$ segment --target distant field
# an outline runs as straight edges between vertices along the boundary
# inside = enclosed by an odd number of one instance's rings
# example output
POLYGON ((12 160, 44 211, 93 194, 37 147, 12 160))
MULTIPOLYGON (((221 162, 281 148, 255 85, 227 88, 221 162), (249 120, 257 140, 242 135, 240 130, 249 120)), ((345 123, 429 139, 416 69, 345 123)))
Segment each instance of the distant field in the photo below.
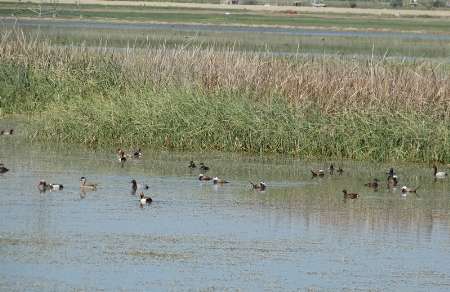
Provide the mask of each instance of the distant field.
MULTIPOLYGON (((292 12, 303 13, 332 14, 350 14, 373 15, 380 16, 382 15, 400 17, 406 16, 435 17, 439 17, 450 18, 450 8, 442 8, 430 10, 418 9, 394 9, 388 8, 381 4, 381 8, 360 8, 338 7, 326 7, 298 6, 254 5, 232 5, 218 4, 213 1, 206 3, 197 3, 203 0, 195 0, 196 3, 192 3, 148 1, 112 1, 90 0, 58 0, 58 4, 92 5, 113 6, 121 6, 156 7, 196 8, 205 9, 218 9, 235 10, 275 12, 286 11, 287 9, 292 12)), ((25 3, 50 3, 52 1, 30 0, 25 3)), ((22 3, 22 2, 6 0, 0 0, 0 2, 7 3, 22 3)), ((341 1, 334 1, 338 3, 341 1)))
MULTIPOLYGON (((273 10, 249 10, 239 6, 239 9, 228 11, 224 9, 229 7, 216 5, 213 7, 221 9, 201 8, 197 6, 188 7, 162 7, 153 6, 135 7, 136 2, 130 2, 130 6, 119 6, 129 2, 121 1, 108 2, 107 6, 97 4, 102 2, 89 1, 89 5, 58 4, 54 5, 42 5, 27 3, 11 3, 3 2, 0 9, 0 16, 33 17, 38 17, 40 12, 42 17, 69 18, 104 20, 148 22, 218 24, 229 25, 249 25, 316 28, 327 28, 341 30, 365 30, 388 31, 409 31, 433 33, 450 33, 450 17, 411 17, 405 13, 405 17, 393 17, 388 14, 374 15, 315 13, 299 11, 273 10), (116 5, 110 6, 111 2, 116 5)), ((440 11, 426 11, 438 15, 440 11)), ((422 13, 423 11, 413 11, 418 13, 422 13)), ((159 3, 150 3, 154 5, 159 3)), ((410 13, 412 11, 404 11, 410 13)))

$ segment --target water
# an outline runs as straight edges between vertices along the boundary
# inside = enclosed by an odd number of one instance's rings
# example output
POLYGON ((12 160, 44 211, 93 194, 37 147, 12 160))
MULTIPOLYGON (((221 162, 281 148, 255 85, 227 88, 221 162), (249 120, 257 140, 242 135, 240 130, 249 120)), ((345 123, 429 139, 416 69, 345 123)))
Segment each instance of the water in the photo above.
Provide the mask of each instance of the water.
POLYGON ((153 153, 144 150, 144 159, 128 161, 122 169, 112 149, 96 151, 79 148, 24 143, 18 135, 0 139, 0 159, 11 171, 0 176, 0 290, 211 290, 239 290, 250 291, 273 290, 359 290, 448 291, 450 284, 449 180, 433 181, 429 165, 397 164, 396 168, 402 185, 421 186, 419 193, 402 197, 399 190, 389 191, 383 187, 376 192, 362 185, 373 177, 384 178, 389 165, 335 160, 335 165, 343 165, 344 175, 311 179, 309 169, 327 166, 328 162, 301 161, 283 157, 260 157, 226 154, 153 153), (230 179, 231 184, 215 187, 210 182, 202 183, 197 180, 198 171, 190 172, 187 166, 190 159, 206 162, 211 168, 210 174, 230 179), (140 208, 138 198, 130 193, 130 182, 132 178, 150 185, 153 204, 140 208), (39 193, 36 185, 40 179, 63 184, 64 191, 39 193), (82 175, 99 184, 98 191, 81 193, 78 180, 82 175), (266 192, 256 192, 250 188, 248 180, 257 181, 263 178, 269 186, 266 192), (360 193, 360 199, 343 201, 342 188, 360 193))
POLYGON ((344 31, 330 29, 304 28, 275 27, 267 26, 250 26, 228 25, 200 24, 183 24, 151 23, 128 23, 104 22, 85 20, 72 20, 68 21, 64 20, 30 19, 12 19, 4 18, 1 23, 8 26, 40 28, 58 28, 62 29, 66 28, 91 29, 138 30, 169 30, 189 32, 220 32, 243 33, 265 33, 296 36, 310 36, 333 37, 350 37, 373 38, 391 38, 395 40, 401 39, 418 40, 445 41, 450 41, 450 35, 446 34, 436 34, 413 32, 366 31, 344 31))

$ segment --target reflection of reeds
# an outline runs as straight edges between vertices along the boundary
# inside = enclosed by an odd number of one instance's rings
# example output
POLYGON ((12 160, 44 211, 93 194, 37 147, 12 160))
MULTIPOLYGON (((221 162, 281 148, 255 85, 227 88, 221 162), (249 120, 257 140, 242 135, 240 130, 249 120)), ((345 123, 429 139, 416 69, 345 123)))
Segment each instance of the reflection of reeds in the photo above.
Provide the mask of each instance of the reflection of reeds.
POLYGON ((107 144, 112 141, 129 144, 146 144, 160 148, 197 150, 208 149, 235 151, 291 153, 311 157, 340 157, 364 159, 450 160, 449 124, 450 82, 448 71, 430 63, 392 63, 382 59, 370 59, 362 61, 328 57, 282 58, 267 54, 256 54, 195 48, 164 48, 114 51, 105 46, 97 49, 83 47, 54 47, 47 41, 28 36, 18 31, 3 31, 0 46, 0 56, 2 80, 1 95, 10 97, 0 101, 5 112, 44 112, 48 114, 38 119, 39 131, 34 133, 42 138, 80 142, 88 144, 107 144))

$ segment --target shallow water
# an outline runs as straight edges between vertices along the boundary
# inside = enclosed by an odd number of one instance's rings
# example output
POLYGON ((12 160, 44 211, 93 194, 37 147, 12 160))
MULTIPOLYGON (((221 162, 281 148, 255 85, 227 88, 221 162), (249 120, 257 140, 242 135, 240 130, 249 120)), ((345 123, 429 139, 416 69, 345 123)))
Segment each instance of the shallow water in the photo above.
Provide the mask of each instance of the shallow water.
POLYGON ((446 41, 450 40, 450 35, 446 34, 436 34, 413 32, 368 31, 348 31, 336 30, 325 28, 321 29, 313 28, 294 28, 282 27, 260 26, 219 25, 209 24, 187 24, 145 23, 123 23, 102 21, 78 20, 72 20, 68 21, 62 20, 34 19, 10 19, 6 18, 1 21, 5 26, 43 28, 58 28, 99 29, 132 30, 172 30, 190 32, 225 32, 248 33, 264 33, 301 36, 344 37, 381 38, 423 40, 446 41))
POLYGON ((70 147, 53 147, 46 145, 29 145, 16 136, 0 137, 0 160, 11 170, 0 178, 0 290, 153 290, 291 290, 300 289, 335 290, 340 289, 361 290, 446 291, 450 289, 449 180, 433 181, 429 165, 399 164, 396 168, 402 185, 421 186, 418 194, 402 197, 399 189, 390 191, 383 187, 376 192, 362 185, 374 177, 384 179, 388 164, 334 161, 345 169, 344 174, 311 179, 310 168, 326 167, 328 162, 303 161, 279 157, 259 157, 231 154, 144 153, 144 159, 128 161, 122 169, 112 149, 96 151, 70 147), (232 181, 229 185, 215 186, 197 181, 198 171, 189 171, 186 164, 191 159, 206 162, 211 168, 208 174, 223 177, 232 181), (141 209, 137 197, 131 194, 129 181, 133 178, 149 184, 154 203, 141 209), (36 185, 40 179, 63 184, 64 191, 39 193, 36 185), (80 193, 78 180, 82 175, 100 184, 96 192, 80 193), (264 192, 256 192, 249 187, 248 181, 264 179, 270 187, 264 192), (361 193, 360 199, 343 201, 342 188, 361 193))

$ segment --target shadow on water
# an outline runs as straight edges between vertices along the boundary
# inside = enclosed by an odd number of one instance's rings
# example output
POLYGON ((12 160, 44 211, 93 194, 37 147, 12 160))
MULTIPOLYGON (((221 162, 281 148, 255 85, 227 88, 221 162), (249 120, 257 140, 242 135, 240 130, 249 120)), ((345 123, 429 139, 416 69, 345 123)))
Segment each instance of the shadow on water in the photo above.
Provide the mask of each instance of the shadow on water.
POLYGON ((152 152, 146 149, 142 159, 129 159, 122 168, 114 149, 92 150, 75 147, 23 143, 19 136, 0 140, 0 160, 12 170, 0 178, 0 247, 0 287, 6 289, 139 289, 152 288, 167 290, 183 287, 198 289, 290 290, 299 288, 324 289, 373 289, 406 290, 443 289, 450 287, 449 190, 449 179, 434 181, 430 165, 393 164, 401 181, 395 190, 387 189, 385 182, 389 164, 343 161, 332 161, 345 170, 342 176, 337 175, 312 178, 310 169, 328 168, 330 162, 305 161, 279 156, 258 157, 238 154, 152 152), (189 170, 189 160, 203 162, 211 168, 206 174, 230 180, 231 184, 217 185, 197 180, 199 169, 189 170), (131 178, 151 186, 143 192, 155 201, 141 209, 138 196, 131 191, 131 178), (63 184, 64 190, 40 193, 36 185, 40 179, 63 184), (79 189, 79 179, 83 176, 99 184, 96 191, 84 191, 79 189), (252 190, 248 181, 266 181, 269 187, 263 192, 252 190), (420 186, 419 193, 402 196, 400 189, 404 184, 410 187, 420 186), (344 200, 342 192, 343 188, 361 194, 357 200, 344 200), (381 185, 376 191, 363 185, 374 178, 380 179, 381 185))

